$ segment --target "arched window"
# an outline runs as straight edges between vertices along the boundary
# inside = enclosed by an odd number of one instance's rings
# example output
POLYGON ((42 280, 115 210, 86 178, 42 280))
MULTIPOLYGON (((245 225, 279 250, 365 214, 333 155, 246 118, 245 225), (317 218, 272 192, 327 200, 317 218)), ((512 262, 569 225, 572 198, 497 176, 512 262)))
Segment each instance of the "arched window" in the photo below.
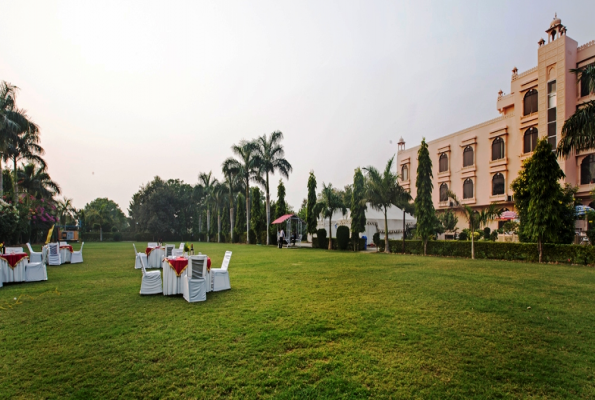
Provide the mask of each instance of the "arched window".
POLYGON ((474 165, 474 151, 472 147, 471 146, 467 146, 464 150, 463 159, 463 167, 471 166, 474 165))
POLYGON ((492 160, 496 160, 503 159, 504 157, 504 142, 502 138, 498 137, 493 140, 492 147, 492 160))
POLYGON ((595 155, 591 154, 584 158, 581 164, 581 184, 586 184, 595 183, 595 155))
POLYGON ((464 181, 463 188, 463 198, 466 199, 470 199, 474 197, 474 192, 473 181, 469 178, 464 181))
POLYGON ((536 143, 538 139, 538 130, 534 127, 532 127, 525 131, 524 136, 524 153, 528 153, 533 152, 536 146, 536 143))
POLYGON ((446 183, 442 183, 440 186, 440 202, 444 202, 448 201, 448 186, 446 183))
POLYGON ((492 183, 492 195, 503 195, 505 192, 505 182, 504 177, 501 173, 497 173, 493 176, 492 183))
POLYGON ((538 111, 538 94, 537 90, 533 89, 531 89, 525 94, 524 99, 524 116, 529 115, 538 111))
POLYGON ((407 165, 406 164, 402 166, 401 180, 404 181, 408 181, 409 179, 409 173, 407 165))
POLYGON ((440 156, 439 161, 439 172, 444 172, 448 171, 448 156, 446 153, 442 153, 440 156))

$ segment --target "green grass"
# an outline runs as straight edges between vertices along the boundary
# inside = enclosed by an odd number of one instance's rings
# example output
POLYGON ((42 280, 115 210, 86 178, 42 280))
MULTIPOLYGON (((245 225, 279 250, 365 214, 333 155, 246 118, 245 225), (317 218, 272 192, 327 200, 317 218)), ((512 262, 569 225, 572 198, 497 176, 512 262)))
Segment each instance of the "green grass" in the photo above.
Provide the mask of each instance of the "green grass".
POLYGON ((595 398, 595 272, 592 268, 478 260, 341 252, 309 249, 283 250, 261 246, 202 244, 195 247, 212 258, 214 266, 219 267, 226 249, 234 252, 230 266, 232 291, 209 293, 207 302, 189 304, 180 296, 139 296, 141 272, 135 269, 131 243, 87 243, 84 252, 85 264, 48 267, 48 282, 6 285, 0 289, 0 398, 253 398, 260 397, 295 398, 595 398))

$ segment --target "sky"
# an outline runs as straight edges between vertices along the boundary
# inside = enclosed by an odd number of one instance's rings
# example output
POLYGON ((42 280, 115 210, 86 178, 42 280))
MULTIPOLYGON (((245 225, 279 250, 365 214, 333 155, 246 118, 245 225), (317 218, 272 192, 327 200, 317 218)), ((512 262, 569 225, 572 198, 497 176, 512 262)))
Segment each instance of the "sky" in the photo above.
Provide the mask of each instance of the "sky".
MULTIPOLYGON (((499 116, 495 106, 499 89, 509 94, 511 71, 516 65, 520 73, 537 65, 537 44, 557 11, 570 36, 581 45, 595 38, 595 1, 346 1, 83 1, 0 1, 0 79, 20 87, 18 103, 40 127, 50 174, 62 191, 79 208, 98 197, 111 198, 126 212, 133 194, 156 176, 197 184, 199 173, 211 171, 221 179, 221 163, 232 154, 231 145, 279 130, 284 133, 285 156, 294 168, 288 180, 284 180, 289 204, 297 210, 306 196, 309 171, 315 172, 319 191, 323 182, 341 188, 353 181, 354 168, 372 165, 380 169, 396 154, 398 138, 403 137, 408 148, 418 145, 423 137, 431 140, 499 116)), ((272 178, 271 198, 276 198, 277 175, 272 178)))

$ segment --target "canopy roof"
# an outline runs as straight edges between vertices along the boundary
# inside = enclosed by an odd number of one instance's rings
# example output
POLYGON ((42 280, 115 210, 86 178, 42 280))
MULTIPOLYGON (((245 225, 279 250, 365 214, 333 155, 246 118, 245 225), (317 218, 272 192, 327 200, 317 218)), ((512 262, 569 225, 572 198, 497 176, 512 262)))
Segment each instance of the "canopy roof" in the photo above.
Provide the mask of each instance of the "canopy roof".
POLYGON ((272 224, 280 224, 288 220, 288 219, 292 219, 301 220, 299 217, 294 214, 287 214, 278 218, 271 223, 272 224))

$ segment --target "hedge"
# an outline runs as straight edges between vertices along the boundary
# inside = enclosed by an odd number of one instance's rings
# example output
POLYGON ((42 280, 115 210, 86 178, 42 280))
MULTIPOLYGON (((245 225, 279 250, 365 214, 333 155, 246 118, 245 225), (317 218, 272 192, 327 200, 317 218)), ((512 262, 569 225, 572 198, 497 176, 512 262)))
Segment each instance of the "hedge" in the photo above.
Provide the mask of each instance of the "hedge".
MULTIPOLYGON (((312 248, 320 248, 318 244, 318 238, 313 236, 312 241, 312 248)), ((359 238, 359 248, 363 250, 365 243, 365 239, 359 238)), ((337 250, 337 239, 333 237, 332 244, 332 248, 333 250, 337 250)), ((353 250, 352 241, 350 237, 347 249, 348 250, 353 250)), ((326 245, 323 249, 328 249, 328 243, 325 238, 326 245)))
MULTIPOLYGON (((499 242, 483 241, 475 242, 475 259, 497 259, 538 262, 538 244, 532 243, 499 242)), ((589 264, 595 264, 595 246, 559 244, 544 244, 543 261, 552 263, 589 264)), ((471 241, 427 241, 427 255, 471 258, 471 241)), ((419 240, 405 240, 405 253, 423 255, 423 242, 419 240)), ((390 252, 397 253, 402 253, 402 240, 389 240, 390 252)), ((379 245, 379 251, 384 251, 384 240, 379 245)))

